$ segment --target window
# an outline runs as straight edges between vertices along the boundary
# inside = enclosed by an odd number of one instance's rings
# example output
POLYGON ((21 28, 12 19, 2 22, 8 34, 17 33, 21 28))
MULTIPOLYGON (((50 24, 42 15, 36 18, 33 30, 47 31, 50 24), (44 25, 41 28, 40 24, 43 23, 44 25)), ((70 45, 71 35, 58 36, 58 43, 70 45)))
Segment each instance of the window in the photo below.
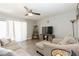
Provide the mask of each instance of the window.
POLYGON ((12 41, 13 40, 20 41, 28 39, 27 38, 27 22, 19 21, 7 20, 9 21, 0 21, 0 38, 10 37, 12 41))
POLYGON ((5 21, 0 21, 0 38, 8 37, 7 36, 7 22, 5 21))
POLYGON ((11 39, 12 40, 16 39, 15 38, 14 31, 14 27, 13 22, 15 21, 9 20, 8 23, 8 35, 11 39))
POLYGON ((15 37, 16 41, 20 41, 28 39, 27 38, 26 34, 27 30, 27 26, 26 22, 14 21, 14 26, 15 24, 14 28, 15 26, 15 37))

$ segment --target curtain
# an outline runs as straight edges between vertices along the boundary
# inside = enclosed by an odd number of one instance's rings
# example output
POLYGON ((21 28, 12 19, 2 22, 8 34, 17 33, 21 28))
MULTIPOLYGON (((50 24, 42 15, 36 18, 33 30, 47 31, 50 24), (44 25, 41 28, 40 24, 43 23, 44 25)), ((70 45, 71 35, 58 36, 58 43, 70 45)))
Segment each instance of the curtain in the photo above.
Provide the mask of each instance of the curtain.
POLYGON ((0 38, 3 38, 8 37, 12 39, 10 40, 22 41, 27 39, 27 22, 21 21, 17 21, 10 20, 6 21, 0 21, 0 38))
POLYGON ((8 37, 7 36, 7 22, 5 21, 0 21, 0 38, 8 37))
POLYGON ((16 41, 22 41, 27 39, 26 36, 27 38, 27 33, 26 35, 27 30, 27 26, 26 22, 14 21, 15 33, 15 37, 16 41))
POLYGON ((14 25, 14 21, 10 20, 8 22, 8 37, 12 38, 10 39, 13 40, 15 39, 14 27, 13 23, 14 25))

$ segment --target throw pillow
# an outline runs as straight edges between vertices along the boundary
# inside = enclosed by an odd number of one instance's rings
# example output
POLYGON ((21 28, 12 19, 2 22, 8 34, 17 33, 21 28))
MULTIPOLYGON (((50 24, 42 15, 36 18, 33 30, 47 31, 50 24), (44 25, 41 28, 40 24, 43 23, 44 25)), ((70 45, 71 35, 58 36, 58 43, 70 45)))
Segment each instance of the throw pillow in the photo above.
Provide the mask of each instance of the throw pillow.
POLYGON ((60 43, 61 44, 73 44, 78 42, 74 37, 70 36, 66 36, 60 43))

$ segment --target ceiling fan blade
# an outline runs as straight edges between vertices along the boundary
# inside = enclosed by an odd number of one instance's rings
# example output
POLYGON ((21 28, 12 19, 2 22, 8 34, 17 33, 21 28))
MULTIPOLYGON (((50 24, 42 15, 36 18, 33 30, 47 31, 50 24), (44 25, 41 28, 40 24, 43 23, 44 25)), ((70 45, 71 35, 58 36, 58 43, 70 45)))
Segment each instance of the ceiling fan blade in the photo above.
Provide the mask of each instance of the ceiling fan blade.
POLYGON ((28 9, 25 5, 24 7, 28 12, 28 9))
POLYGON ((28 14, 25 14, 25 16, 28 16, 28 14))
POLYGON ((31 14, 40 15, 40 13, 31 12, 33 13, 31 14))

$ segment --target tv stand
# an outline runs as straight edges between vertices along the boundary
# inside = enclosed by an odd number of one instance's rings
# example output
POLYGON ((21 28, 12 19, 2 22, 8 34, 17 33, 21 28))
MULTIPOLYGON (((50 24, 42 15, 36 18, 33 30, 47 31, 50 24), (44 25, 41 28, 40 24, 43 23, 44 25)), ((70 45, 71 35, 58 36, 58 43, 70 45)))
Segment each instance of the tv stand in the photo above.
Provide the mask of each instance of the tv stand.
POLYGON ((41 34, 41 35, 43 38, 43 40, 48 40, 46 41, 51 40, 56 37, 54 36, 56 35, 50 34, 41 34))

